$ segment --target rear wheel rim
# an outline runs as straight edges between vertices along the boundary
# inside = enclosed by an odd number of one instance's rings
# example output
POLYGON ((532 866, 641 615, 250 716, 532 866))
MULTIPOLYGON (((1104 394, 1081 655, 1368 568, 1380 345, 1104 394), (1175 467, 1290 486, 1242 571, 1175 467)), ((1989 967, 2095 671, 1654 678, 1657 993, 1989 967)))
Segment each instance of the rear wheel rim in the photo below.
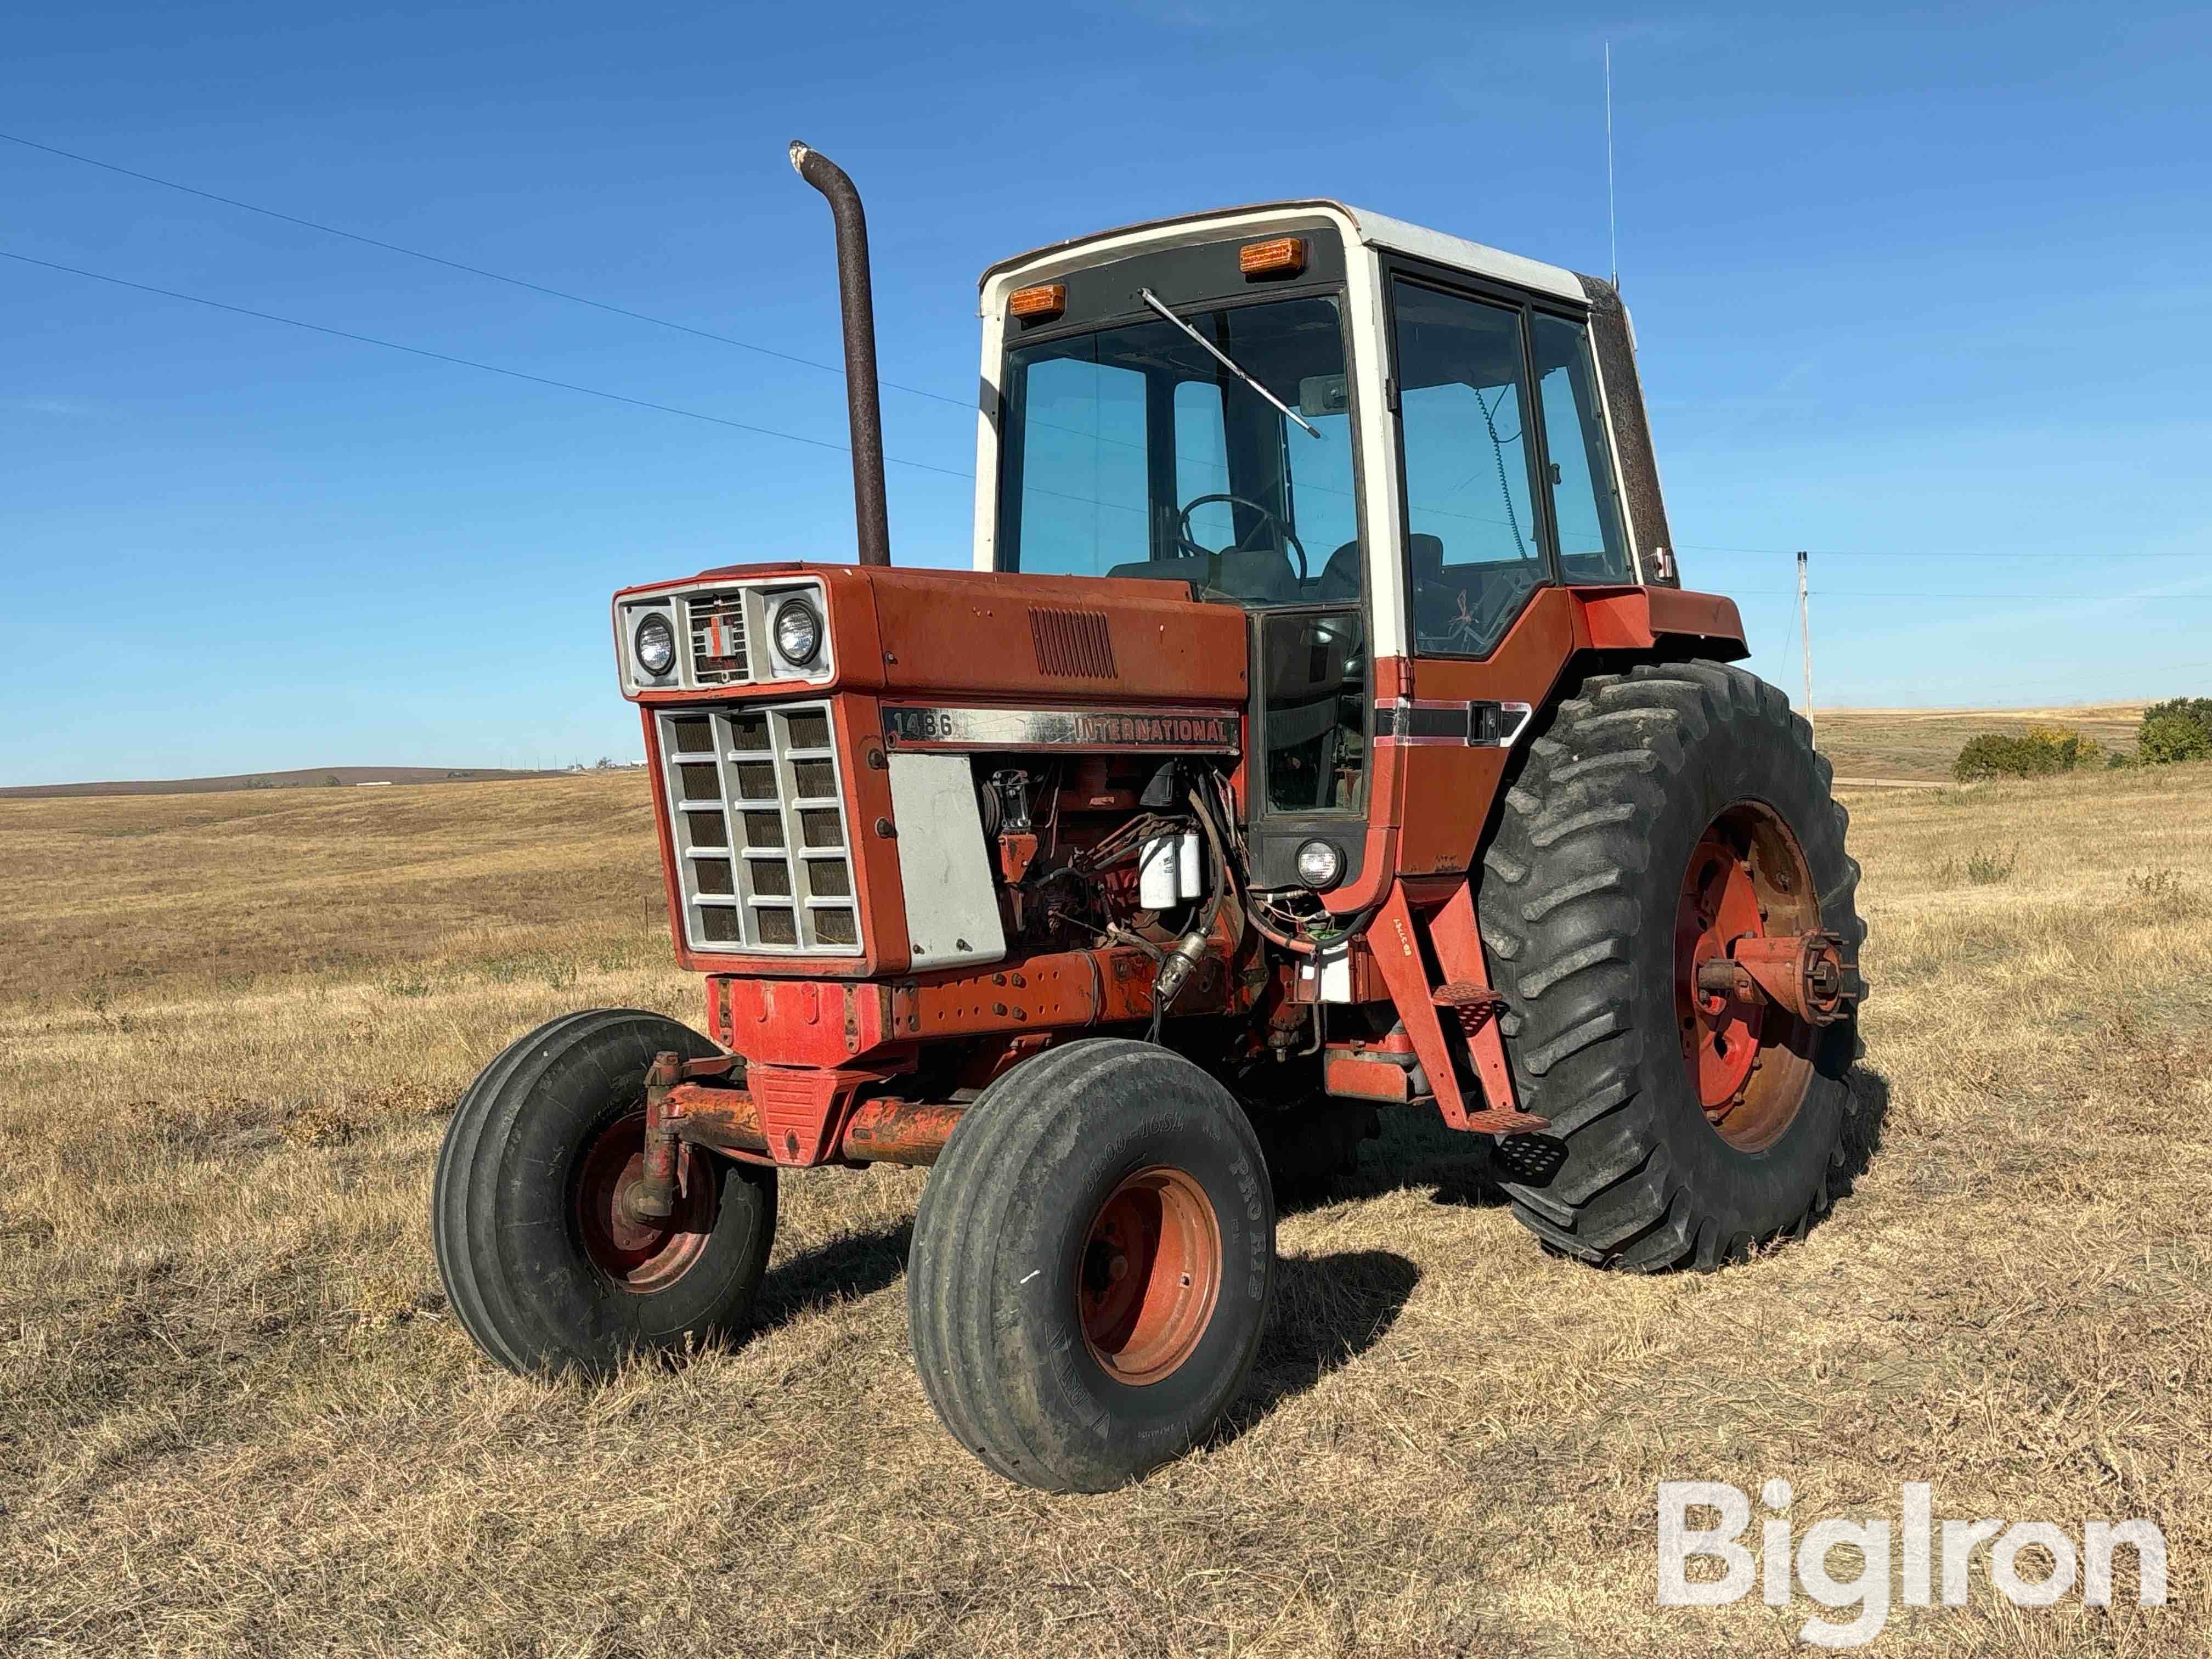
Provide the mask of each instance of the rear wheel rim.
POLYGON ((1113 1379, 1133 1387, 1160 1382, 1188 1361, 1206 1332, 1219 1295, 1223 1259, 1219 1224, 1210 1199, 1188 1173, 1170 1166, 1154 1166, 1131 1173, 1109 1194, 1092 1218, 1077 1267, 1077 1300, 1085 1342, 1094 1359, 1113 1379))
POLYGON ((1755 992, 1747 996, 1700 990, 1697 970, 1708 961, 1725 959, 1740 939, 1803 934, 1820 926, 1817 897, 1802 848, 1779 815, 1764 803, 1739 800, 1716 815, 1692 850, 1679 891, 1674 932, 1674 968, 1675 1010, 1687 1080, 1708 1122, 1723 1140, 1741 1152, 1757 1152, 1774 1144, 1795 1120, 1810 1085, 1814 1028, 1755 992))
POLYGON ((694 1268, 707 1249, 714 1219, 717 1200, 703 1156, 687 1145, 678 1145, 677 1190, 671 1215, 661 1222, 642 1222, 629 1214, 629 1197, 643 1176, 646 1119, 641 1109, 617 1119, 592 1139, 580 1162, 574 1205, 574 1217, 585 1253, 602 1275, 629 1294, 645 1295, 665 1290, 694 1268))

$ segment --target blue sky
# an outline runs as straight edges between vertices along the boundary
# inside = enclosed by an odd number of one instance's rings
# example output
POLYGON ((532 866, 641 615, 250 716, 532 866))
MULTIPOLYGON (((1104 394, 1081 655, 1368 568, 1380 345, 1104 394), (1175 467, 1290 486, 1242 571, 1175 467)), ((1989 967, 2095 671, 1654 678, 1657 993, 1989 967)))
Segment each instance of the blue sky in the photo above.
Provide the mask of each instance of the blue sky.
MULTIPOLYGON (((981 7, 973 10, 532 4, 37 8, 12 22, 0 131, 830 363, 838 351, 827 213, 782 159, 800 136, 842 161, 869 201, 884 376, 956 401, 885 392, 889 452, 958 474, 972 465, 975 273, 1002 254, 1103 226, 1232 202, 1324 193, 1581 270, 1607 266, 1601 52, 1613 42, 1620 259, 1687 580, 1741 596, 1762 672, 1795 689, 1789 548, 1814 549, 1821 702, 1954 704, 2202 693, 2212 687, 2211 277, 2204 101, 2212 40, 2203 11, 2106 4, 1773 15, 1771 9, 1645 10, 1277 3, 981 7)), ((850 482, 842 454, 435 362, 0 259, 0 783, 360 764, 556 763, 639 750, 635 715, 616 694, 605 605, 612 587, 735 560, 849 556, 850 482)), ((0 142, 0 250, 824 441, 843 438, 842 386, 831 374, 542 297, 0 142)), ((893 552, 902 562, 965 563, 972 497, 965 478, 892 467, 893 552)))

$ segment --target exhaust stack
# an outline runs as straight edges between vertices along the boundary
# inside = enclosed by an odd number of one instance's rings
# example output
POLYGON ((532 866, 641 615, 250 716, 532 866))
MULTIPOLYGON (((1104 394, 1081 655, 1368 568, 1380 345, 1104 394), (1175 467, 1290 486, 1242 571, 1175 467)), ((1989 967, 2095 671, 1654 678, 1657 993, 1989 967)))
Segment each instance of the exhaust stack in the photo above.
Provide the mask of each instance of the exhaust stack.
POLYGON ((828 198, 835 224, 855 501, 858 563, 886 567, 890 564, 869 257, 864 211, 857 190, 846 173, 829 158, 797 140, 789 145, 790 161, 801 178, 828 198))

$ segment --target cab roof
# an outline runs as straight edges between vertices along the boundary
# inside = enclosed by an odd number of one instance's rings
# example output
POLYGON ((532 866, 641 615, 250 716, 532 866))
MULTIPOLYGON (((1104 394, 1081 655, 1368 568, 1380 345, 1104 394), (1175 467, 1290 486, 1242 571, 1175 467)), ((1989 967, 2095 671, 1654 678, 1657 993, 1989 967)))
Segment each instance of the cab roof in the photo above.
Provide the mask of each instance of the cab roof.
POLYGON ((1588 293, 1578 276, 1567 270, 1328 198, 1304 198, 1223 208, 1137 223, 1047 245, 992 264, 979 277, 979 289, 1032 264, 1053 264, 1066 268, 1083 262, 1072 257, 1094 244, 1118 243, 1132 252, 1148 246, 1211 240, 1204 234, 1218 222, 1319 215, 1343 222, 1355 240, 1364 245, 1499 280, 1575 303, 1588 304, 1588 293))

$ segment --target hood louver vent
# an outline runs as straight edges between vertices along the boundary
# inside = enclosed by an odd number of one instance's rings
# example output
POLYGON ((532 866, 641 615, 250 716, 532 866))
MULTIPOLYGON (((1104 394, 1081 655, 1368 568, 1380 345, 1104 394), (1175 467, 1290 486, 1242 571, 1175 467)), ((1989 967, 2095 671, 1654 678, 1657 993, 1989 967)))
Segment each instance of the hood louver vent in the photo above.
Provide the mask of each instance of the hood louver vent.
POLYGON ((1050 676, 1110 679, 1118 678, 1108 617, 1101 612, 1032 607, 1030 615, 1039 672, 1050 676))

